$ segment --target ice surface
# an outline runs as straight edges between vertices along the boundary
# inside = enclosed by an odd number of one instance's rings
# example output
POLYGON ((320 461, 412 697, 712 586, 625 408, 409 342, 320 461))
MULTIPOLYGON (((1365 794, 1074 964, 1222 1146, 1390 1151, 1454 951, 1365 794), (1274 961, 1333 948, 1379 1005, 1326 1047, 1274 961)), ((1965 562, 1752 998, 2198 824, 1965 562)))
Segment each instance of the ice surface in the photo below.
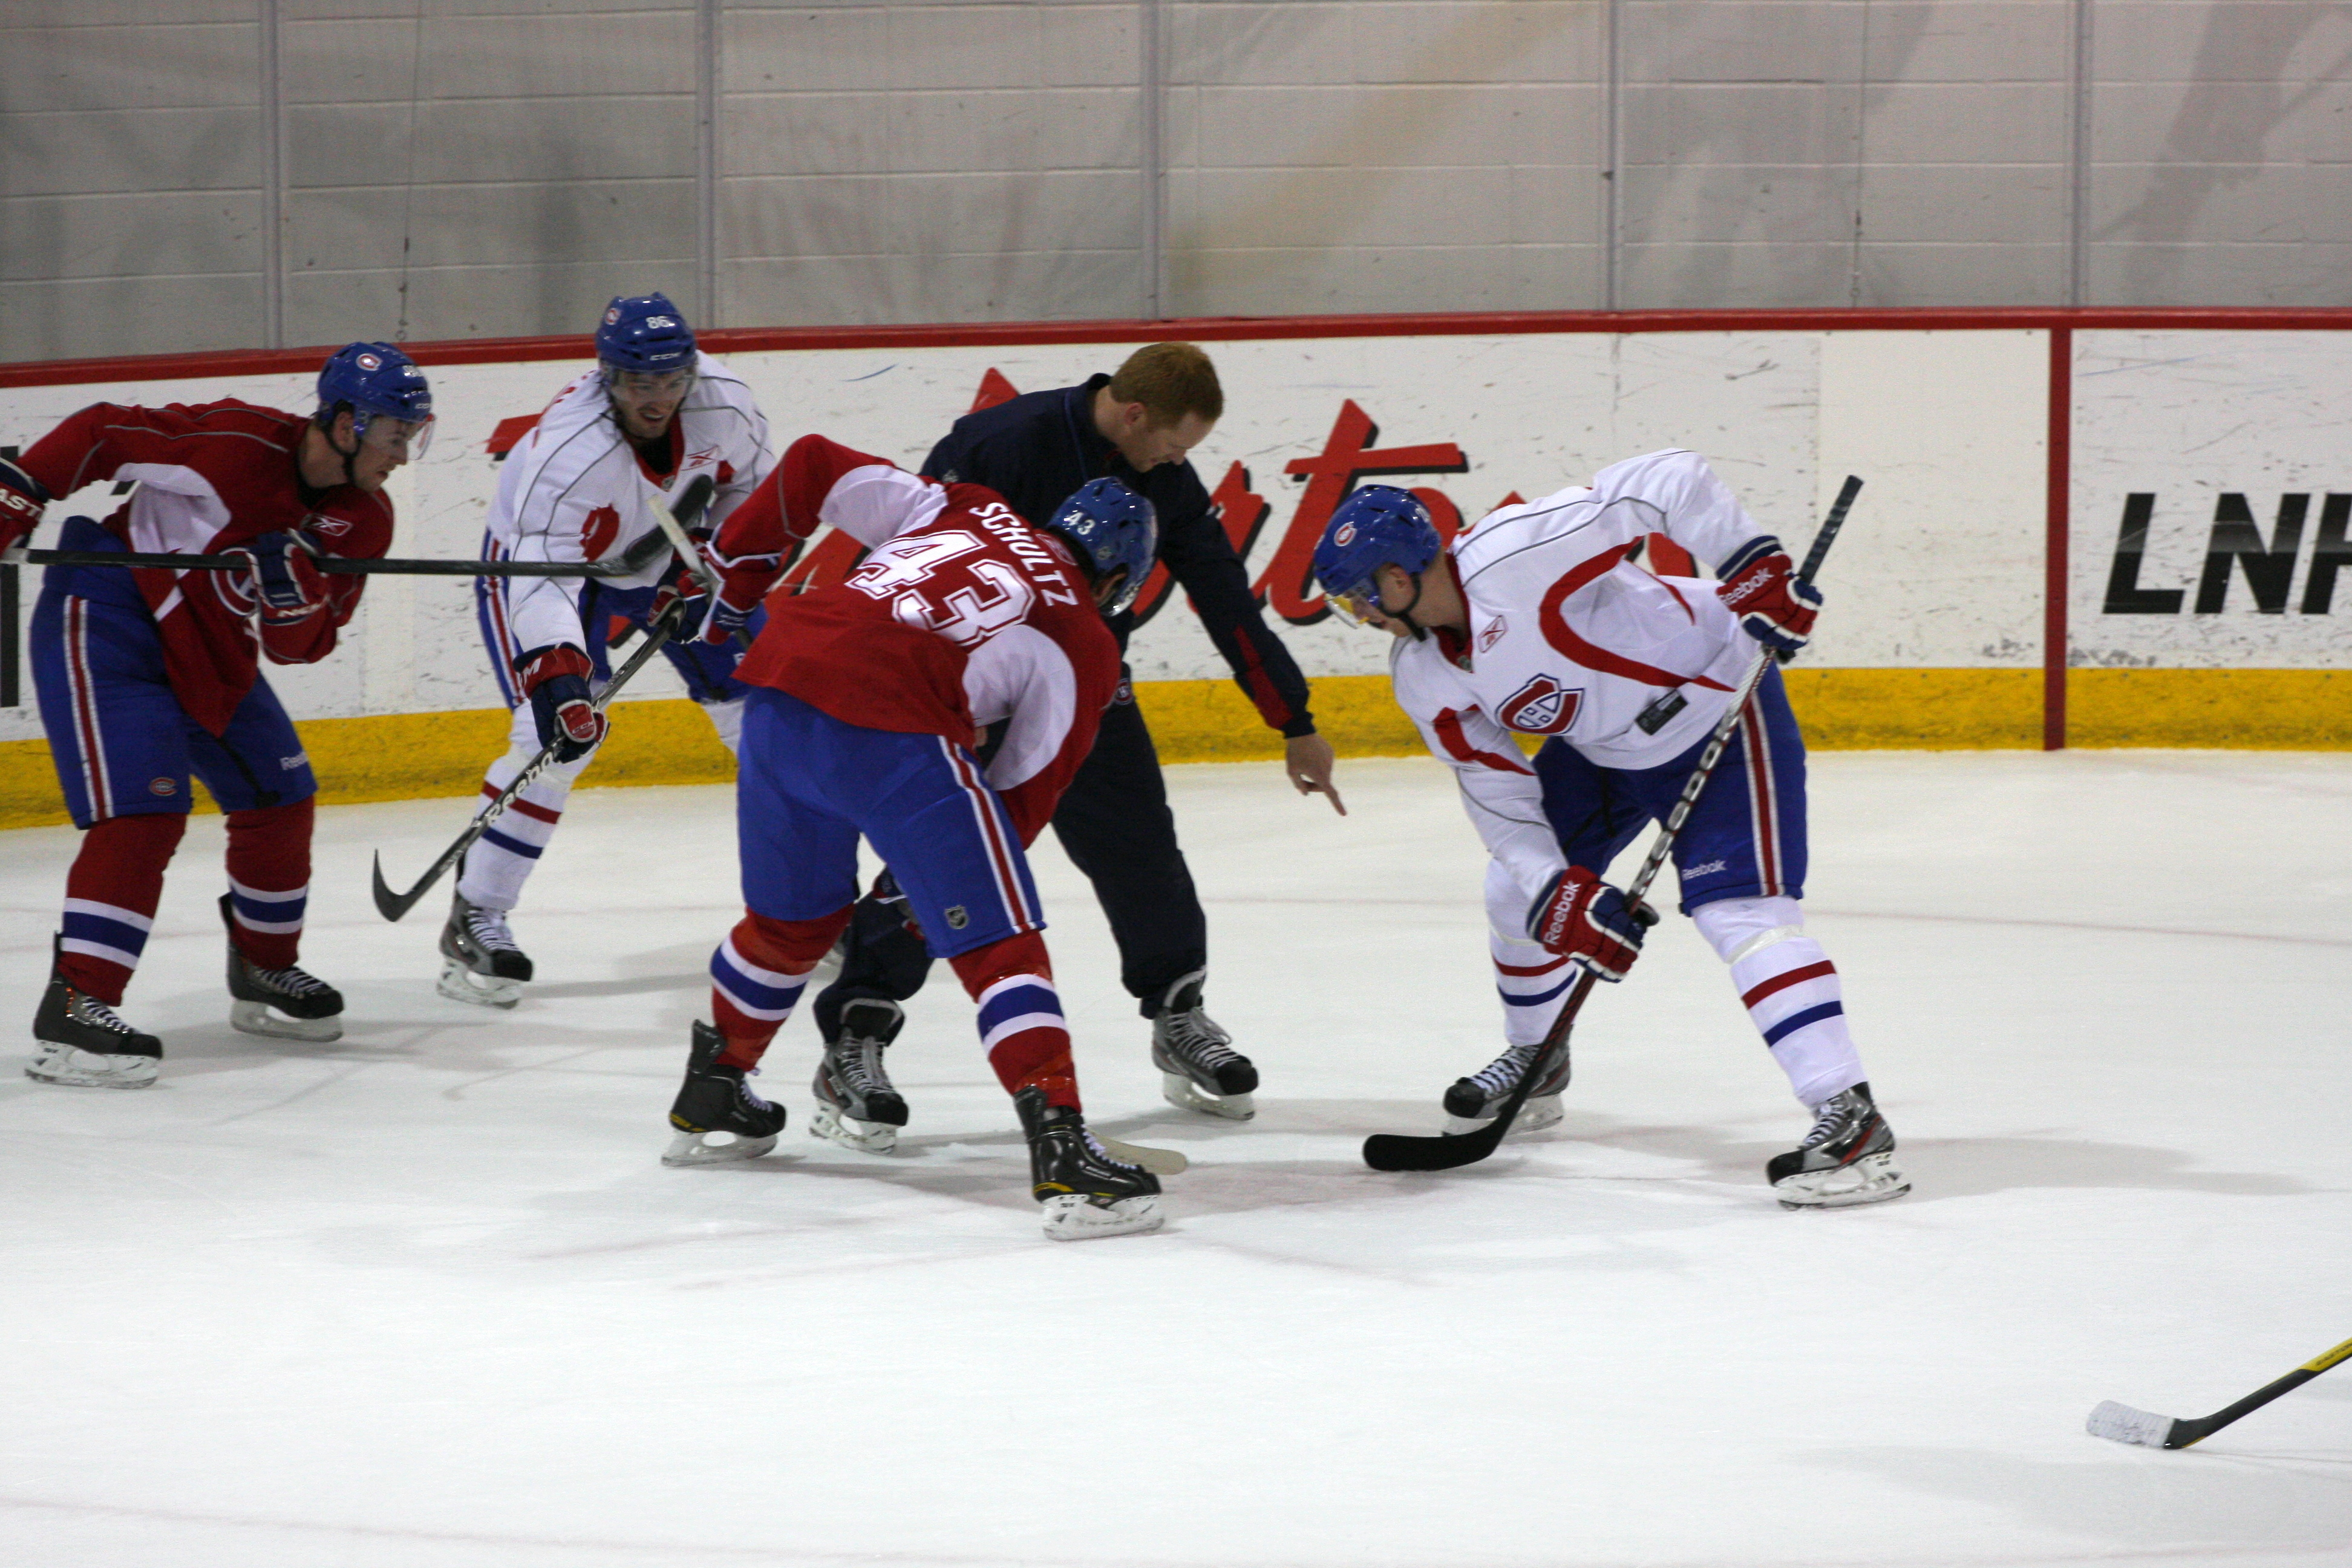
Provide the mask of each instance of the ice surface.
MULTIPOLYGON (((1443 1087, 1499 1048, 1480 930, 1479 851, 1434 763, 1346 763, 1347 820, 1286 792, 1274 765, 1172 769, 1179 822, 1213 920, 1211 1010, 1264 1070, 1255 1121, 1223 1123, 1167 1109, 1097 913, 1056 848, 1037 858, 1091 1113, 1108 1132, 1185 1151, 1163 1234, 1057 1247, 1040 1236, 1010 1106, 980 1059, 961 993, 942 971, 891 1057, 915 1115, 898 1157, 862 1156, 804 1137, 813 1031, 796 1019, 762 1081, 794 1118, 776 1154, 743 1168, 666 1170, 657 1163, 706 957, 735 908, 730 799, 721 789, 581 792, 515 922, 543 978, 511 1015, 435 995, 439 894, 389 927, 366 893, 372 848, 396 881, 421 869, 465 820, 460 800, 324 810, 306 963, 350 997, 348 1037, 320 1047, 233 1034, 221 980, 219 817, 193 825, 126 1013, 170 1048, 158 1089, 118 1093, 0 1082, 0 1562, 146 1568, 625 1564, 1163 1565, 2340 1564, 2352 1560, 2352 1377, 2318 1381, 2189 1452, 2128 1450, 2084 1434, 2099 1400, 2213 1410, 2343 1336, 2352 1304, 2352 757, 2163 753, 1819 756, 1811 907, 1916 1191, 1880 1208, 1787 1214, 1760 1171, 1808 1125, 1688 922, 1669 919, 1633 976, 1587 1008, 1563 1126, 1463 1172, 1377 1176, 1357 1156, 1366 1132, 1435 1131, 1443 1087)), ((1 987, 30 1020, 73 835, 0 834, 1 987)))

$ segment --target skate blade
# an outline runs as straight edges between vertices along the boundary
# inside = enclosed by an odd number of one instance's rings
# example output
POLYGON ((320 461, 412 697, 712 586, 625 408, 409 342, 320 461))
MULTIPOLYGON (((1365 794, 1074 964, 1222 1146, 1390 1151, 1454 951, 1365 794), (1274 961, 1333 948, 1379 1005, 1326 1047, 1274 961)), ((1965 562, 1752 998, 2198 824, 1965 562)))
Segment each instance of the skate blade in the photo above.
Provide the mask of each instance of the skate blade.
POLYGON ((1821 1171, 1798 1173, 1774 1184, 1773 1190, 1783 1209, 1830 1208, 1858 1205, 1891 1200, 1910 1192, 1910 1184, 1893 1163, 1891 1152, 1864 1156, 1848 1165, 1821 1171))
POLYGON ((160 1058, 136 1055, 121 1055, 88 1052, 67 1045, 47 1044, 23 1070, 33 1080, 59 1086, 137 1089, 153 1086, 159 1073, 160 1058))
POLYGON ((810 1136, 823 1139, 846 1148, 872 1153, 894 1152, 898 1129, 890 1124, 866 1121, 845 1116, 832 1106, 820 1102, 812 1117, 807 1130, 810 1136))
POLYGON ((678 1132, 662 1157, 663 1165, 672 1167, 697 1166, 744 1162, 761 1157, 772 1151, 778 1140, 773 1136, 754 1139, 710 1132, 678 1132), (716 1136, 731 1136, 731 1142, 712 1144, 704 1141, 716 1136))
POLYGON ((477 975, 461 962, 451 960, 446 962, 436 988, 440 995, 475 1005, 510 1009, 517 1005, 521 997, 521 982, 496 977, 477 975))
MULTIPOLYGON (((1542 1131, 1559 1124, 1564 1116, 1559 1094, 1529 1099, 1523 1104, 1506 1138, 1507 1142, 1522 1134, 1542 1131)), ((1491 1125, 1493 1118, 1465 1118, 1448 1113, 1444 1131, 1448 1135, 1458 1135, 1481 1131, 1491 1125)))
POLYGON ((1222 1097, 1202 1089, 1187 1076, 1177 1073, 1163 1073, 1163 1097, 1171 1105, 1230 1120, 1245 1121, 1253 1119, 1255 1113, 1252 1094, 1246 1093, 1222 1097))
POLYGON ((233 1002, 230 1022, 239 1031, 257 1036, 321 1043, 340 1040, 342 1033, 339 1016, 308 1019, 296 1018, 281 1013, 265 1003, 237 999, 233 1002))
POLYGON ((1165 1221, 1156 1196, 1147 1194, 1119 1200, 1107 1206, 1097 1206, 1080 1194, 1062 1194, 1042 1200, 1043 1227, 1047 1237, 1065 1242, 1159 1230, 1165 1221))
POLYGON ((2095 1409, 2086 1421, 2086 1431, 2093 1436, 2124 1443, 2159 1448, 2165 1447, 2176 1421, 2172 1418, 2146 1412, 2112 1401, 2105 1401, 2095 1409))

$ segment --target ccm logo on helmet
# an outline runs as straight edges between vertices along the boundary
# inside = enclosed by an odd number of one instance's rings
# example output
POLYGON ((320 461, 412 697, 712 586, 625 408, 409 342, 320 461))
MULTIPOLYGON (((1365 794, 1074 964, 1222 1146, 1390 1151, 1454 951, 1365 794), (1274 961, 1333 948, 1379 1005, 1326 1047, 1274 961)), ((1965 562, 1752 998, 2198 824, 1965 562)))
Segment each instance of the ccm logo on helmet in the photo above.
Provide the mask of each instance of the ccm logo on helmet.
POLYGON ((1583 695, 1581 689, 1566 689, 1549 675, 1538 675, 1515 692, 1501 707, 1497 716, 1507 728, 1523 732, 1555 734, 1569 730, 1576 716, 1583 695))

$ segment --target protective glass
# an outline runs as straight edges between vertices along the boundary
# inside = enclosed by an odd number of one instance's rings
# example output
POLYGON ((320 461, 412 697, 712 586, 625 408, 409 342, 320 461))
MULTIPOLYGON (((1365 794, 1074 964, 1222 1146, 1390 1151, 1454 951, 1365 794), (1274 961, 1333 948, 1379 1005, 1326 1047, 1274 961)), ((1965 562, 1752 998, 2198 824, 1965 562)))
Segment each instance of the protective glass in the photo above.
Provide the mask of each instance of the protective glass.
POLYGON ((422 458, 429 447, 436 421, 432 416, 419 421, 356 408, 353 412, 353 433, 362 446, 399 457, 404 462, 422 458))
POLYGON ((1356 627, 1370 626, 1372 615, 1382 614, 1374 580, 1367 579, 1340 593, 1326 589, 1326 604, 1345 625, 1356 627))

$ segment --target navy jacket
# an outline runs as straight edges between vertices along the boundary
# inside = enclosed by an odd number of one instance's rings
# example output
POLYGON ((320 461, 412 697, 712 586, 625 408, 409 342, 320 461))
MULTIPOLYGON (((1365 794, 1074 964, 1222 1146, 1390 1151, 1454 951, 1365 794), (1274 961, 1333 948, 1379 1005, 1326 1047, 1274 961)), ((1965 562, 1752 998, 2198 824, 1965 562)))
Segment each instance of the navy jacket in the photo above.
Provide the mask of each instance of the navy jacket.
MULTIPOLYGON (((1210 496, 1189 461, 1164 465, 1139 474, 1095 428, 1090 414, 1095 393, 1111 378, 1098 374, 1082 385, 1027 394, 960 418, 925 460, 921 473, 946 482, 977 482, 997 490, 1024 520, 1043 524, 1072 492, 1094 478, 1115 478, 1153 503, 1159 519, 1158 557, 1191 598, 1216 648, 1267 724, 1291 739, 1313 732, 1307 682, 1281 640, 1267 627, 1242 563, 1213 510, 1210 496)), ((1134 625, 1131 613, 1109 621, 1123 652, 1134 625)))

